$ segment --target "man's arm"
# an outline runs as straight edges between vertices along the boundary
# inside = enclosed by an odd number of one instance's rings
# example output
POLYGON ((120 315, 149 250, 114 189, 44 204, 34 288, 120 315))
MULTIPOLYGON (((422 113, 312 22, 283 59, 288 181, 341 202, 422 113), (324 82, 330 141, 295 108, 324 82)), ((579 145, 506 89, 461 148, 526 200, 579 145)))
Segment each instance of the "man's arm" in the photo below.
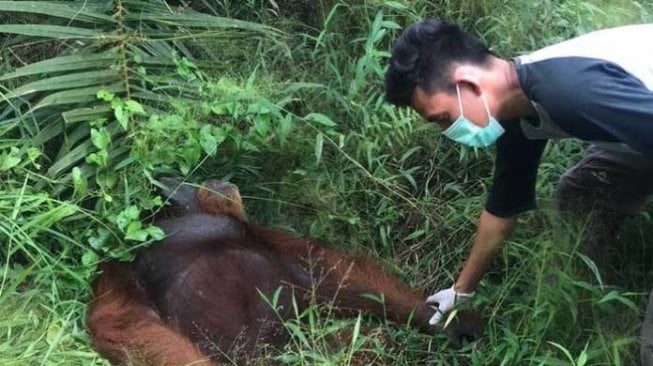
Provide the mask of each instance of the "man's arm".
POLYGON ((516 217, 502 218, 484 210, 479 218, 475 240, 469 257, 455 284, 450 288, 439 291, 427 298, 426 302, 435 305, 435 312, 428 323, 432 325, 438 324, 446 314, 454 308, 457 303, 469 300, 473 295, 475 289, 483 276, 487 271, 506 238, 511 234, 516 222, 516 217))
POLYGON ((471 252, 453 288, 456 293, 472 293, 487 270, 503 243, 511 234, 516 222, 516 218, 519 213, 535 208, 535 185, 539 163, 547 140, 529 140, 524 135, 518 121, 513 121, 505 124, 506 132, 497 143, 497 156, 495 162, 494 178, 485 207, 478 220, 476 234, 471 252))
POLYGON ((495 162, 494 178, 489 193, 485 208, 478 221, 476 235, 470 255, 454 286, 438 291, 426 299, 427 303, 437 305, 436 311, 430 321, 431 326, 439 323, 446 313, 452 310, 456 303, 471 298, 478 283, 490 266, 493 259, 505 240, 511 233, 516 221, 516 216, 520 213, 535 208, 535 184, 539 162, 546 144, 546 140, 530 140, 526 138, 521 130, 519 121, 512 121, 504 124, 506 132, 497 142, 497 156, 495 162))
POLYGON ((506 218, 498 217, 484 210, 481 214, 478 221, 476 235, 472 249, 465 264, 458 277, 453 289, 459 293, 470 293, 474 292, 478 284, 491 265, 493 260, 502 246, 504 241, 510 236, 516 223, 516 217, 506 218))

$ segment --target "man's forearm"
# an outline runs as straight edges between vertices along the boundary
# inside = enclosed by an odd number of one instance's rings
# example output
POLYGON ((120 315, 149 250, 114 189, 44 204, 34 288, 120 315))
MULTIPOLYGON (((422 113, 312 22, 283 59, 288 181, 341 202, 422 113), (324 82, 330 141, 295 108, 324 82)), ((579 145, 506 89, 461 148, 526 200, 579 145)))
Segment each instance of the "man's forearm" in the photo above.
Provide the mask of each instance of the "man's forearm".
POLYGON ((454 286, 455 291, 463 293, 470 293, 474 291, 483 276, 489 268, 493 260, 502 246, 503 243, 511 234, 516 222, 516 218, 504 218, 498 217, 484 210, 479 218, 476 234, 471 252, 454 286))

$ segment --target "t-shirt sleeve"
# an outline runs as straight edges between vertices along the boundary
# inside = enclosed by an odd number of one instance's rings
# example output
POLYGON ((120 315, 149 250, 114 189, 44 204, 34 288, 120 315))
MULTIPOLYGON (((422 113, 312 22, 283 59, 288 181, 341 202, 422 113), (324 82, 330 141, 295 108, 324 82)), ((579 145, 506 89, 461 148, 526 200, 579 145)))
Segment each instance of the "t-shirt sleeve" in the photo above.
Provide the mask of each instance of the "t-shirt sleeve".
POLYGON ((588 89, 587 93, 582 94, 576 108, 565 110, 569 115, 562 118, 574 118, 573 114, 577 114, 579 120, 586 121, 603 129, 617 140, 625 143, 646 156, 653 157, 653 91, 647 89, 642 82, 618 66, 604 63, 586 71, 584 87, 588 89))
POLYGON ((641 80, 618 65, 609 61, 579 57, 560 57, 526 65, 519 70, 522 85, 530 99, 540 103, 548 113, 557 126, 570 135, 588 141, 622 142, 646 156, 653 156, 653 93, 641 80))
POLYGON ((511 121, 503 124, 506 131, 498 140, 496 146, 497 150, 492 184, 487 199, 485 209, 495 216, 507 218, 535 208, 535 188, 538 168, 547 140, 530 140, 523 134, 519 121, 511 121))

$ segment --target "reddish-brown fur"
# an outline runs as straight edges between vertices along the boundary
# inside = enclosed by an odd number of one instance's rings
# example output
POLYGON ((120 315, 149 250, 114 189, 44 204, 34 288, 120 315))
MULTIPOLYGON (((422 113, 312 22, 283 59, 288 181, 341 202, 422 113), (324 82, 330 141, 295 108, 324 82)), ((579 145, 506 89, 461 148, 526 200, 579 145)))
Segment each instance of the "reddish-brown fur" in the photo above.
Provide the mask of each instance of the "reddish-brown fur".
POLYGON ((97 350, 114 364, 155 365, 215 365, 205 356, 186 338, 165 325, 161 320, 137 282, 135 274, 127 263, 110 262, 101 265, 102 274, 95 284, 94 291, 97 296, 88 319, 89 331, 93 338, 93 344, 97 350))
MULTIPOLYGON (((153 365, 217 365, 224 357, 244 363, 264 344, 279 348, 288 340, 277 316, 287 320, 292 314, 293 297, 302 309, 308 306, 311 298, 319 303, 334 305, 340 314, 346 315, 363 310, 402 324, 408 322, 425 331, 429 330, 428 320, 434 311, 424 303, 423 294, 416 292, 367 258, 346 256, 308 239, 299 238, 277 230, 266 229, 246 221, 237 187, 209 182, 206 187, 218 193, 208 194, 206 189, 186 191, 186 195, 193 193, 193 198, 181 197, 186 209, 180 217, 166 219, 157 222, 169 236, 163 242, 141 251, 134 263, 107 262, 101 266, 102 273, 94 285, 95 298, 90 307, 88 325, 94 347, 114 364, 153 365), (279 287, 281 292, 276 313, 262 297, 272 299, 279 287), (373 300, 363 294, 383 296, 384 304, 373 300)), ((454 337, 462 333, 478 335, 477 323, 473 320, 452 331, 454 337)))

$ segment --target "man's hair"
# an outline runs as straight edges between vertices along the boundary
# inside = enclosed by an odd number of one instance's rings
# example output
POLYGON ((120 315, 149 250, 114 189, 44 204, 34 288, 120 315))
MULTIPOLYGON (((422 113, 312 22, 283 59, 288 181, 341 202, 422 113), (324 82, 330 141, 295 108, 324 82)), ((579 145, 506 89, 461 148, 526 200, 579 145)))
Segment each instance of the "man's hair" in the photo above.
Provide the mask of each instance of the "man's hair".
POLYGON ((396 42, 389 63, 389 67, 385 76, 385 95, 386 101, 398 106, 410 106, 414 88, 419 87, 429 94, 439 91, 455 92, 455 85, 451 79, 452 66, 461 63, 484 65, 492 53, 485 44, 476 37, 465 32, 457 24, 438 18, 418 22, 406 29, 396 42))

